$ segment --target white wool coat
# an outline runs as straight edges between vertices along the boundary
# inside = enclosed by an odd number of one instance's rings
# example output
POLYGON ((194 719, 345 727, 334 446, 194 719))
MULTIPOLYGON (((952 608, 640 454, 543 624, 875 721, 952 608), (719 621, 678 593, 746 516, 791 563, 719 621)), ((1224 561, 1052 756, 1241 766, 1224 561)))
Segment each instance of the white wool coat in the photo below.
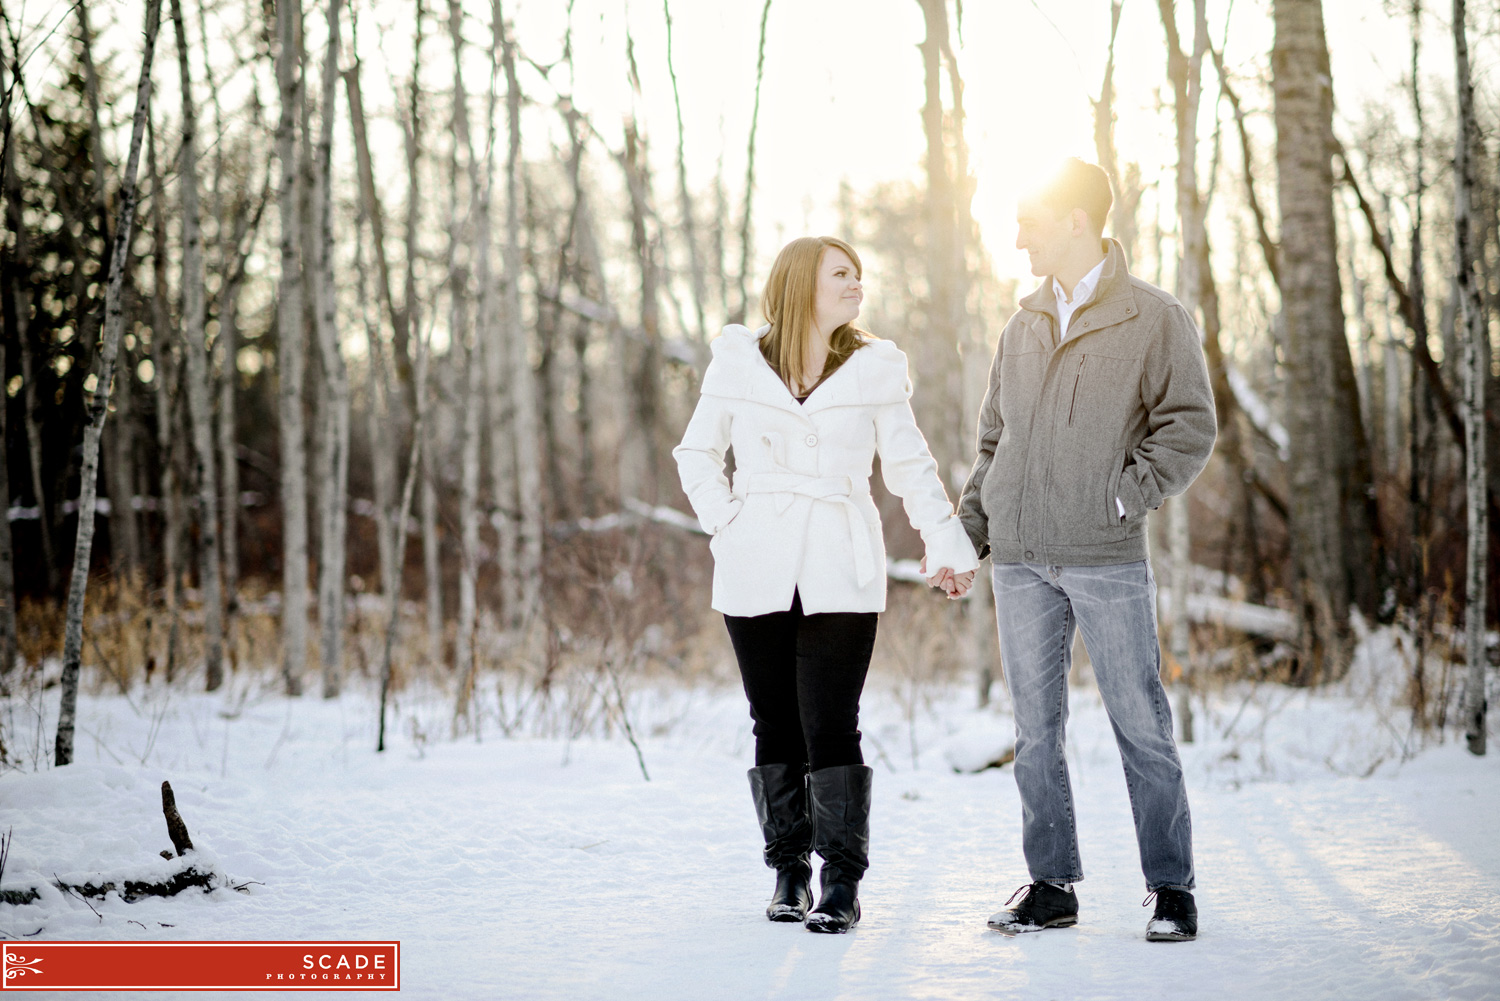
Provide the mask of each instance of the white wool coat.
POLYGON ((869 482, 876 453, 887 489, 902 499, 907 516, 924 541, 929 574, 946 566, 958 574, 978 568, 976 553, 953 509, 909 403, 911 392, 906 356, 891 341, 875 339, 860 348, 800 405, 760 353, 758 341, 770 329, 729 325, 712 343, 712 360, 704 376, 700 399, 680 444, 674 450, 683 488, 710 542, 715 561, 712 608, 728 615, 752 616, 790 609, 796 589, 805 613, 884 611, 886 600, 886 556, 879 513, 871 497, 869 482), (724 474, 725 452, 732 444, 736 465, 733 486, 724 474))

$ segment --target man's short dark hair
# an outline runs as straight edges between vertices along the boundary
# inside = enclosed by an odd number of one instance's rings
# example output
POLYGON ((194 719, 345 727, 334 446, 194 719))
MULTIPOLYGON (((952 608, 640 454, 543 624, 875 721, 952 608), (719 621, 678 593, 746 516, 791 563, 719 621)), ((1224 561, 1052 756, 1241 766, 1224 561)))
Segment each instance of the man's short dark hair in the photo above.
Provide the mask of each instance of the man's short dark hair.
POLYGON ((1096 229, 1102 234, 1113 200, 1110 183, 1106 174, 1099 166, 1088 163, 1076 157, 1070 157, 1065 160, 1048 180, 1044 182, 1037 195, 1039 200, 1060 215, 1069 214, 1074 208, 1082 209, 1096 229))

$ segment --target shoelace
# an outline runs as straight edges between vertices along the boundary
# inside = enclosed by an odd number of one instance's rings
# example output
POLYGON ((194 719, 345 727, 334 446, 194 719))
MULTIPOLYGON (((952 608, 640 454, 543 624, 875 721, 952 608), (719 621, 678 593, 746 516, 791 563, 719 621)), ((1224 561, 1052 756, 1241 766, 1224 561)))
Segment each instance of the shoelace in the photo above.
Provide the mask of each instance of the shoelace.
POLYGON ((1143 908, 1151 905, 1153 901, 1157 898, 1158 894, 1157 890, 1151 890, 1141 904, 1143 908))
POLYGON ((1008 906, 1019 898, 1024 898, 1030 891, 1033 884, 1025 884, 1017 889, 1006 902, 1004 906, 1008 906))

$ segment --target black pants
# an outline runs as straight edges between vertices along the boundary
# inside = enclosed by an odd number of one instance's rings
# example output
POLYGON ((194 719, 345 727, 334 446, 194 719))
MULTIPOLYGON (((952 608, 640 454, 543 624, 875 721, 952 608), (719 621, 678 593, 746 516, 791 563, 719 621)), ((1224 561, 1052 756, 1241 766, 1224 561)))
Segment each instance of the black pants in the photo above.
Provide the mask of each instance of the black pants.
POLYGON ((795 593, 791 610, 750 617, 725 616, 727 629, 737 658, 754 723, 757 764, 806 764, 810 770, 863 763, 858 726, 859 700, 871 658, 878 621, 878 612, 804 614, 799 594, 795 593))

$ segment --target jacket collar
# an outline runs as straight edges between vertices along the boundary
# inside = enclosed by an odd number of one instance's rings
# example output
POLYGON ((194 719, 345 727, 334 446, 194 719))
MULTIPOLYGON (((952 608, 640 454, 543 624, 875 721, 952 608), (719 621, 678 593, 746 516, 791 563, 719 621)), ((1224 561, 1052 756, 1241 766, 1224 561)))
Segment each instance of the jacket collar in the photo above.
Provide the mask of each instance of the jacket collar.
POLYGON ((807 415, 830 407, 891 402, 906 399, 909 392, 904 358, 887 342, 876 340, 862 347, 812 392, 804 404, 800 405, 760 352, 759 340, 769 332, 769 325, 753 330, 741 325, 731 324, 712 343, 713 359, 704 377, 701 392, 706 395, 749 400, 801 415, 807 415))
MULTIPOLYGON (((1138 313, 1124 252, 1118 241, 1110 238, 1105 240, 1106 254, 1103 269, 1092 299, 1080 306, 1073 318, 1073 338, 1123 322, 1138 313)), ((1050 316, 1052 336, 1050 344, 1041 330, 1033 329, 1049 350, 1058 344, 1058 312, 1052 279, 1049 275, 1041 286, 1018 302, 1022 309, 1050 316)))

